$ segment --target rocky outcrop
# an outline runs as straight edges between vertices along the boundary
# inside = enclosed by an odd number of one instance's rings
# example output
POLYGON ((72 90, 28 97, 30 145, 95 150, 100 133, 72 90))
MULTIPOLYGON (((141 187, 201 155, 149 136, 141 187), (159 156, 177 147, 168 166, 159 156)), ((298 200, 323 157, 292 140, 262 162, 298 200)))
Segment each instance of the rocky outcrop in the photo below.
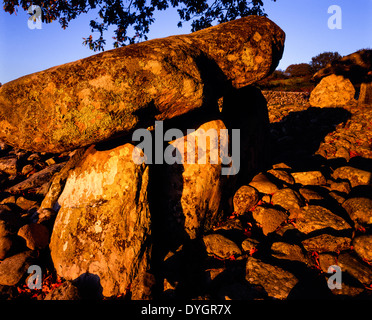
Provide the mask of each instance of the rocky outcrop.
POLYGON ((354 98, 355 94, 355 89, 351 82, 347 79, 342 76, 331 75, 324 78, 320 82, 311 93, 310 97, 309 102, 312 106, 324 108, 325 107, 341 107, 355 102, 354 98))
POLYGON ((372 104, 372 50, 360 50, 349 55, 343 57, 330 63, 315 74, 312 79, 317 82, 330 75, 338 75, 350 80, 352 84, 360 84, 360 89, 358 101, 359 105, 367 104, 368 105, 372 104))
POLYGON ((372 50, 360 50, 351 54, 347 55, 328 64, 322 69, 317 72, 313 77, 313 81, 319 81, 323 78, 328 76, 332 74, 336 75, 340 75, 346 78, 350 79, 351 82, 355 84, 358 83, 370 82, 372 80, 371 76, 372 66, 372 50))
POLYGON ((57 272, 60 276, 68 280, 74 280, 87 273, 98 276, 102 287, 104 296, 110 296, 125 293, 128 286, 138 277, 142 277, 147 270, 150 251, 150 239, 151 231, 150 212, 147 198, 148 178, 148 168, 145 164, 139 165, 133 163, 132 158, 133 145, 126 144, 117 148, 100 151, 93 148, 88 149, 80 163, 70 173, 63 192, 58 200, 60 208, 54 226, 50 244, 51 256, 57 272))
POLYGON ((136 127, 146 127, 154 125, 154 120, 170 119, 195 109, 216 107, 217 101, 231 86, 238 89, 262 79, 274 70, 282 56, 285 34, 279 27, 265 17, 250 16, 187 35, 152 40, 104 52, 84 59, 58 66, 20 78, 5 84, 0 88, 0 139, 11 145, 28 150, 51 152, 62 152, 126 134, 136 127))

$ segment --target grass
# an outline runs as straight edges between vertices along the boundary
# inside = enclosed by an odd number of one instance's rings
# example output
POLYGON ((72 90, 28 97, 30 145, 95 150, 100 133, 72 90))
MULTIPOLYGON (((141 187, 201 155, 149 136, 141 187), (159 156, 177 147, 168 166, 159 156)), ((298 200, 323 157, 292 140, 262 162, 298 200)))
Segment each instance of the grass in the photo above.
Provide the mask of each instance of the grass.
POLYGON ((293 77, 285 79, 272 79, 268 78, 260 81, 256 83, 256 86, 263 90, 281 91, 304 92, 311 92, 316 85, 312 82, 311 82, 309 77, 293 77))

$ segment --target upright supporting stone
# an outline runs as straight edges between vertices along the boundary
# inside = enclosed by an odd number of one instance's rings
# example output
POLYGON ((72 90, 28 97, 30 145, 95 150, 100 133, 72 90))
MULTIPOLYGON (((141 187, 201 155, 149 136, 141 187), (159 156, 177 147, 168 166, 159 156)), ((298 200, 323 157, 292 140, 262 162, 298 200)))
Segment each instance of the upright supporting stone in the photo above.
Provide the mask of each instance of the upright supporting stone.
POLYGON ((370 83, 362 83, 360 88, 360 92, 358 102, 359 105, 363 104, 372 105, 372 82, 368 82, 370 83))
MULTIPOLYGON (((70 173, 63 191, 58 201, 60 208, 55 222, 50 245, 52 259, 57 272, 60 276, 68 280, 74 280, 87 273, 97 276, 103 289, 103 295, 107 297, 124 293, 130 284, 144 277, 149 267, 151 225, 149 208, 147 198, 148 176, 148 168, 145 164, 137 165, 133 163, 132 158, 133 145, 126 144, 110 150, 99 151, 93 148, 87 150, 81 162, 70 173)), ((133 292, 136 296, 136 290, 144 290, 139 287, 132 287, 133 292)))
POLYGON ((164 227, 169 229, 170 234, 176 237, 186 233, 189 238, 194 239, 198 235, 218 221, 218 216, 220 207, 223 188, 227 178, 222 175, 222 166, 220 154, 220 149, 227 150, 228 144, 228 134, 226 139, 221 139, 220 131, 227 128, 221 120, 215 120, 204 123, 193 133, 173 141, 170 144, 182 155, 182 163, 166 166, 165 171, 165 191, 167 207, 168 220, 164 222, 164 227), (213 133, 216 133, 216 148, 211 147, 208 140, 212 141, 213 137, 213 133), (211 164, 210 158, 215 156, 216 162, 211 164), (206 140, 206 144, 201 142, 206 140), (201 160, 203 163, 197 162, 201 160))
POLYGON ((166 244, 177 245, 177 241, 187 238, 193 239, 209 230, 219 222, 223 212, 231 212, 233 195, 239 186, 248 182, 255 173, 266 166, 270 156, 268 148, 269 143, 268 128, 269 123, 266 102, 260 90, 252 86, 247 86, 238 90, 234 89, 227 93, 221 104, 221 112, 213 115, 201 115, 194 115, 192 123, 181 117, 168 125, 172 128, 176 127, 187 133, 186 129, 195 129, 194 133, 188 134, 171 142, 168 146, 164 145, 165 151, 172 146, 176 148, 182 158, 181 162, 170 165, 154 166, 155 175, 151 176, 153 180, 151 189, 157 194, 153 198, 153 206, 160 212, 152 214, 156 220, 160 219, 159 228, 167 231, 162 234, 159 230, 160 238, 166 233, 166 244), (211 147, 210 142, 214 132, 216 133, 215 148, 211 147), (232 158, 234 169, 230 168, 227 164, 226 157, 232 158), (176 241, 169 242, 169 236, 176 241), (222 136, 226 132, 226 139, 222 136), (204 159, 204 163, 197 162, 204 159))

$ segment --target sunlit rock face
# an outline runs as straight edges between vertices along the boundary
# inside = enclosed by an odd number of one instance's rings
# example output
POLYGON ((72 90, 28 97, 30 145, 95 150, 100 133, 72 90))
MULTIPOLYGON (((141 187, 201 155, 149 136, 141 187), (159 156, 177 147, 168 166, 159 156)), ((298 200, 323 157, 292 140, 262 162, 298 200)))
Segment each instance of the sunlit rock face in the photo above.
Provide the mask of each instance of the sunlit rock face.
POLYGON ((355 89, 350 80, 346 79, 342 76, 331 75, 324 78, 320 82, 311 93, 309 102, 312 106, 317 107, 341 107, 356 102, 354 99, 355 93, 355 89))
POLYGON ((132 157, 133 145, 127 144, 105 151, 99 151, 93 148, 88 149, 80 163, 70 173, 63 191, 58 201, 60 208, 54 226, 50 244, 51 256, 57 272, 60 276, 68 280, 74 280, 85 274, 91 274, 99 277, 104 296, 110 296, 124 293, 127 287, 138 278, 144 276, 147 270, 150 251, 151 224, 149 207, 147 199, 148 173, 148 166, 133 164, 132 157))
POLYGON ((165 120, 187 113, 192 109, 213 107, 227 89, 244 87, 257 81, 270 74, 276 67, 282 56, 285 34, 276 24, 264 17, 251 16, 225 23, 187 35, 157 39, 108 51, 83 59, 51 68, 47 70, 25 76, 5 84, 0 89, 0 140, 19 148, 41 152, 62 152, 126 134, 136 127, 146 127, 153 124, 155 120, 165 120))

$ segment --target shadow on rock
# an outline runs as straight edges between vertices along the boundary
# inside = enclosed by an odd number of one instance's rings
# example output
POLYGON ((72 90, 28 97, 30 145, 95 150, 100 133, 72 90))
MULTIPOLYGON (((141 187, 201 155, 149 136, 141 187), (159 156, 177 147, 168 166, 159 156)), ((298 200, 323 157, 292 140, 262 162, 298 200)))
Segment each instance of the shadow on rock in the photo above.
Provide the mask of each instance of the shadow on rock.
POLYGON ((312 156, 318 149, 325 136, 329 133, 335 130, 336 125, 340 123, 345 122, 351 117, 351 113, 343 108, 315 108, 311 107, 304 111, 292 112, 281 121, 270 125, 271 139, 272 163, 277 163, 284 162, 290 165, 295 161, 297 162, 312 156))
POLYGON ((97 275, 88 272, 81 275, 73 281, 73 284, 78 288, 79 292, 80 295, 82 299, 97 300, 99 300, 103 298, 102 291, 103 293, 103 289, 100 282, 100 277, 97 275))

